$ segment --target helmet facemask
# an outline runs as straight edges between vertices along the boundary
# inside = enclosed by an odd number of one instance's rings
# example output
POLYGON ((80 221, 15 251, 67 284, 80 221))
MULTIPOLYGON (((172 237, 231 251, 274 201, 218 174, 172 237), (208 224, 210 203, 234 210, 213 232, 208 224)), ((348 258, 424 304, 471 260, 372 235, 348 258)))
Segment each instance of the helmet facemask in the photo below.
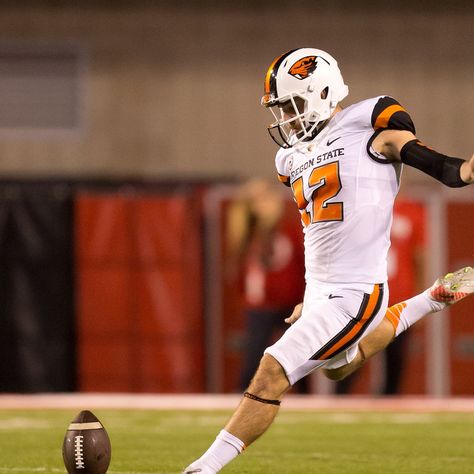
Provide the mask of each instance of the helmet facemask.
MULTIPOLYGON (((300 142, 310 140, 314 138, 324 125, 325 121, 320 119, 321 115, 315 110, 310 107, 306 94, 302 93, 294 93, 275 101, 275 105, 266 105, 276 120, 268 126, 268 130, 271 137, 281 148, 289 148, 300 142)), ((327 86, 321 93, 321 99, 326 99, 328 92, 327 86)))

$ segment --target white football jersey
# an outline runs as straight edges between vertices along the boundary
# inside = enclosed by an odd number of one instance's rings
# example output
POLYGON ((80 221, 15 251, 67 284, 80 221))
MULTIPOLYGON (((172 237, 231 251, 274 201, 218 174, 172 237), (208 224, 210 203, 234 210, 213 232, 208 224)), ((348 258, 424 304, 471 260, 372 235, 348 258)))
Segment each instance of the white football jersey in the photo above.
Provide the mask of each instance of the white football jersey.
POLYGON ((314 139, 289 149, 280 149, 276 156, 276 165, 280 180, 291 187, 300 212, 304 228, 306 277, 307 282, 349 283, 360 283, 371 284, 385 282, 387 278, 387 254, 390 244, 390 232, 393 204, 398 191, 402 165, 398 162, 391 162, 371 149, 371 143, 379 131, 389 128, 415 131, 411 119, 398 102, 386 95, 359 102, 337 113, 314 139))

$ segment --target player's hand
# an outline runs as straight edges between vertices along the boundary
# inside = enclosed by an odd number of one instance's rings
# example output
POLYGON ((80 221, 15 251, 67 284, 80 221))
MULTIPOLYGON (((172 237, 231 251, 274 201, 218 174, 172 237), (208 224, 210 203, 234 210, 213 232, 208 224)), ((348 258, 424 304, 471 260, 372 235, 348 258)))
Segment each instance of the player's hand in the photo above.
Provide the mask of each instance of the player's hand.
POLYGON ((301 316, 303 307, 303 303, 298 303, 295 307, 291 315, 287 318, 284 321, 289 324, 294 324, 301 316))
POLYGON ((460 172, 461 174, 461 178, 464 182, 469 183, 474 183, 474 154, 473 154, 470 159, 466 161, 462 164, 460 172))

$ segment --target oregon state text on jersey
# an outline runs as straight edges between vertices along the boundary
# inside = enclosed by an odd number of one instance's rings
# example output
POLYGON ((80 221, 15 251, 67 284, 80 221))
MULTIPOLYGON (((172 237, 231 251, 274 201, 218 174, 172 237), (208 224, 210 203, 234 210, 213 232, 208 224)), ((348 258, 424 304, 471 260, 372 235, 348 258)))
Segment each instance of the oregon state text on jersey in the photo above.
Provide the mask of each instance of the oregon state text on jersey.
POLYGON ((316 138, 289 149, 280 149, 276 156, 276 166, 280 181, 292 188, 304 227, 306 278, 307 282, 320 281, 335 283, 379 283, 387 280, 387 254, 390 243, 390 232, 393 204, 398 191, 402 164, 397 162, 393 163, 371 150, 371 143, 379 132, 388 128, 414 131, 414 126, 408 114, 394 99, 384 96, 362 101, 338 112, 316 138))

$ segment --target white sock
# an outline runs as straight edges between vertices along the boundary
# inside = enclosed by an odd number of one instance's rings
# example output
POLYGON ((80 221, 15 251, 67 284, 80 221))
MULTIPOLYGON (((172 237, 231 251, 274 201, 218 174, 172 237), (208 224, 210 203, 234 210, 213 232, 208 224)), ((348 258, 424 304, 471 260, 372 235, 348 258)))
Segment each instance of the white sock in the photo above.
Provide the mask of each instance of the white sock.
POLYGON ((419 320, 428 314, 440 311, 448 305, 445 303, 434 301, 429 295, 428 289, 426 291, 416 296, 405 301, 392 306, 387 309, 386 317, 389 319, 395 328, 395 337, 402 333, 419 320))
POLYGON ((237 455, 241 453, 245 447, 244 443, 242 441, 225 430, 221 430, 216 439, 206 452, 197 460, 190 465, 194 467, 203 469, 204 474, 214 474, 221 470, 224 466, 234 459, 237 455))

